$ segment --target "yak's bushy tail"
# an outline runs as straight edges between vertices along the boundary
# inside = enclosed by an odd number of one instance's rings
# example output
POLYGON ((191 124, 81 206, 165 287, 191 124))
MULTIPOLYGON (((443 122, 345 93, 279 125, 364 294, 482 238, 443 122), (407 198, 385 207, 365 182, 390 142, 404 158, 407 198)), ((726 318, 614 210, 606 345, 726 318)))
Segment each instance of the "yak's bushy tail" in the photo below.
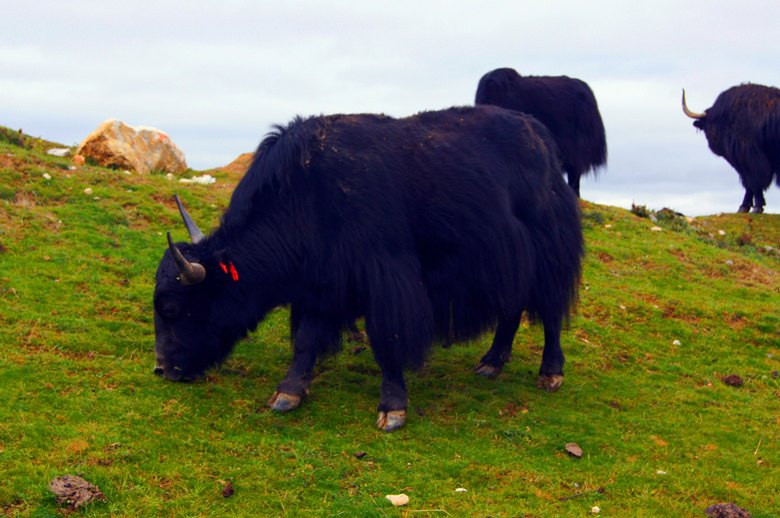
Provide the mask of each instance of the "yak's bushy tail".
POLYGON ((552 195, 534 223, 528 227, 533 239, 536 256, 535 276, 529 308, 531 315, 542 319, 561 318, 567 322, 570 313, 576 304, 581 273, 581 265, 584 254, 584 244, 578 200, 561 178, 557 176, 552 195))

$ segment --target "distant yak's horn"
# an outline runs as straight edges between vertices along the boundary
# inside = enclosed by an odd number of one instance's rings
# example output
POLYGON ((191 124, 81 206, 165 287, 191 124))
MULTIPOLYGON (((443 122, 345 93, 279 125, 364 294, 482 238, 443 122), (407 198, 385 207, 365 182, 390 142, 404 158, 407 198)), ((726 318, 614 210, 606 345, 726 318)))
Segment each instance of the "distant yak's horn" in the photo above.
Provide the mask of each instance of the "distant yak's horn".
POLYGON ((199 243, 205 237, 194 222, 183 205, 178 195, 175 195, 175 200, 182 218, 190 236, 191 242, 195 244, 199 243))
POLYGON ((205 279, 206 271, 202 265, 196 262, 189 262, 175 245, 172 240, 170 232, 167 232, 167 238, 171 254, 180 272, 178 279, 182 285, 192 285, 200 283, 205 279))
POLYGON ((687 106, 685 95, 685 91, 683 88, 682 93, 682 108, 685 115, 693 119, 700 119, 704 118, 707 114, 694 112, 690 110, 687 106))

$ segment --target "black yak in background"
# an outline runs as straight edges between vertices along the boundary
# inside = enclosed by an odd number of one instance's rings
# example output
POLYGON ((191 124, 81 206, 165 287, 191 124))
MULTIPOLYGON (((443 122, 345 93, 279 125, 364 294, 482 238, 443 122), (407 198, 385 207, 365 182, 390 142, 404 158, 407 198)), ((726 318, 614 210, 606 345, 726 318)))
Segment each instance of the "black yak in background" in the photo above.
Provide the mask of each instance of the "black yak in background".
POLYGON ((780 187, 780 89, 756 84, 745 84, 732 87, 720 94, 713 105, 703 113, 695 113, 687 107, 684 89, 682 96, 682 106, 684 114, 694 119, 693 125, 705 132, 709 147, 713 153, 724 158, 738 173, 746 194, 737 212, 747 212, 762 213, 765 202, 763 192, 771 185, 773 177, 780 187))
POLYGON ((563 379, 560 329, 576 296, 583 245, 577 200, 563 180, 554 142, 545 128, 530 116, 489 106, 420 113, 402 120, 371 114, 322 116, 295 120, 264 138, 248 171, 237 186, 218 228, 206 238, 179 205, 193 243, 170 243, 157 269, 154 302, 157 365, 155 372, 173 380, 191 380, 226 358, 234 345, 275 306, 291 305, 292 364, 268 404, 277 412, 294 409, 309 392, 316 359, 340 346, 341 332, 358 317, 364 316, 371 347, 382 374, 378 427, 388 432, 404 424, 408 398, 402 370, 420 365, 434 337, 466 339, 497 325, 494 341, 477 368, 478 375, 497 376, 510 355, 513 339, 524 311, 542 322, 545 336, 539 387, 556 391, 563 379))
POLYGON ((521 76, 513 68, 500 68, 485 74, 479 81, 475 99, 476 104, 491 104, 533 115, 549 129, 558 145, 564 170, 567 174, 568 184, 576 194, 580 197, 580 177, 589 171, 606 164, 607 150, 605 131, 596 100, 589 86, 581 80, 564 76, 521 76))

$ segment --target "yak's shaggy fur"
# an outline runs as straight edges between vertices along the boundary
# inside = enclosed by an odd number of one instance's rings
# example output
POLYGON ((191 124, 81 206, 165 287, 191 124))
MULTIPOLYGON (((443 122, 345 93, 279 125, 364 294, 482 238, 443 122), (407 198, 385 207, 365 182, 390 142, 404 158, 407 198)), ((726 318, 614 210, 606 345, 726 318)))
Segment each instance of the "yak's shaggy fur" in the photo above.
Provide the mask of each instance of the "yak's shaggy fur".
POLYGON ((543 321, 547 337, 541 375, 562 375, 563 359, 559 342, 560 327, 576 297, 583 246, 577 201, 562 179, 554 143, 545 128, 531 117, 490 106, 421 113, 401 120, 378 115, 338 115, 296 119, 265 137, 248 172, 237 186, 218 230, 198 243, 177 245, 188 259, 202 264, 208 273, 202 283, 183 287, 177 280, 178 270, 167 250, 158 269, 155 296, 156 352, 168 378, 193 377, 224 358, 233 346, 274 307, 290 304, 294 361, 278 392, 302 398, 308 391, 315 358, 338 347, 341 331, 358 317, 364 316, 372 349, 383 374, 380 410, 403 410, 408 403, 401 370, 420 365, 432 341, 473 337, 498 323, 497 342, 482 361, 497 373, 507 358, 523 310, 543 321), (233 264, 240 280, 236 281, 220 265, 233 264))
POLYGON ((475 100, 476 104, 491 104, 533 115, 549 129, 559 148, 563 165, 570 186, 579 197, 580 176, 607 164, 607 146, 604 126, 594 94, 586 83, 578 79, 565 76, 521 76, 513 68, 500 68, 485 74, 479 81, 475 100))
POLYGON ((705 111, 704 117, 694 121, 692 125, 704 131, 710 148, 713 153, 726 159, 731 166, 738 172, 745 194, 739 210, 745 213, 753 207, 754 212, 762 212, 765 204, 763 193, 771 184, 773 178, 780 187, 780 89, 756 84, 745 84, 730 88, 719 95, 712 107, 705 111))

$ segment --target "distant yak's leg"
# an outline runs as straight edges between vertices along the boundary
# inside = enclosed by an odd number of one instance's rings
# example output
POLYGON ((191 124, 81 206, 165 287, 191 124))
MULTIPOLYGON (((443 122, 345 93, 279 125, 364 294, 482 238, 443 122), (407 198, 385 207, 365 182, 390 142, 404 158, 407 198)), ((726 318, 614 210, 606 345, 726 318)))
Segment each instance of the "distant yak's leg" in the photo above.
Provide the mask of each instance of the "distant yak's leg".
POLYGON ((562 384, 563 380, 563 367, 565 360, 560 344, 560 336, 562 320, 560 316, 543 318, 545 342, 537 386, 549 392, 554 392, 558 390, 562 384))
POLYGON ((754 193, 754 200, 752 212, 753 213, 759 214, 764 212, 765 199, 762 190, 755 190, 754 193))
POLYGON ((580 171, 578 171, 571 169, 573 170, 567 170, 567 180, 568 184, 577 197, 580 198, 580 179, 581 175, 580 171))
POLYGON ((753 204, 754 195, 752 189, 745 188, 745 194, 742 202, 738 210, 738 213, 745 213, 749 212, 753 204))
POLYGON ((268 403, 273 410, 283 412, 297 408, 304 397, 308 395, 314 366, 316 362, 318 351, 326 350, 327 344, 340 339, 339 327, 316 317, 306 316, 299 316, 293 307, 292 325, 293 337, 293 357, 292 362, 284 379, 277 387, 276 391, 270 399, 268 403))
POLYGON ((515 317, 499 320, 492 345, 488 352, 483 356, 475 371, 479 375, 491 378, 496 377, 502 370, 504 364, 510 360, 513 341, 521 319, 522 311, 515 317))

